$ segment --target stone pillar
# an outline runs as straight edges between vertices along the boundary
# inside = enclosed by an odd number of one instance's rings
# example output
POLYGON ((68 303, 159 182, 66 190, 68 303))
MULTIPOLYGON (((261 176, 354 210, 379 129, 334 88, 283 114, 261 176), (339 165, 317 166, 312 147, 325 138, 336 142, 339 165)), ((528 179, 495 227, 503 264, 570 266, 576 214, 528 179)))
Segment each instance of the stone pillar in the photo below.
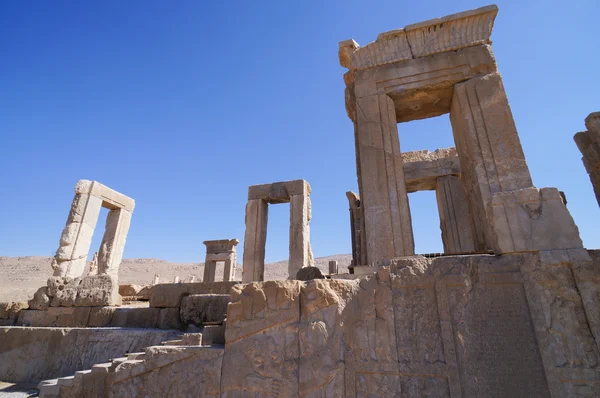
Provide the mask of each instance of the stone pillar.
POLYGON ((350 222, 352 249, 352 260, 354 265, 367 265, 366 257, 365 244, 364 220, 362 216, 362 210, 359 197, 355 192, 348 191, 346 193, 349 203, 350 222))
POLYGON ((310 198, 307 191, 303 194, 290 196, 290 223, 289 246, 289 254, 288 271, 289 279, 294 279, 298 271, 302 268, 311 265, 310 243, 310 235, 309 222, 311 217, 310 198))
POLYGON ((437 186, 436 193, 440 222, 440 228, 442 232, 442 239, 444 247, 444 253, 451 254, 466 253, 470 253, 475 251, 471 222, 468 205, 461 180, 456 176, 450 175, 437 178, 437 186))
POLYGON ((243 265, 243 274, 242 279, 244 283, 249 283, 255 281, 260 281, 264 280, 264 270, 265 248, 267 233, 268 209, 268 205, 266 201, 261 199, 253 199, 248 201, 246 208, 246 213, 245 222, 246 226, 244 242, 243 265))
POLYGON ((575 134, 574 139, 583 156, 582 161, 591 181, 597 201, 600 205, 600 112, 590 113, 585 120, 587 131, 575 134))
POLYGON ((233 281, 235 278, 235 269, 237 261, 237 257, 235 253, 234 252, 231 259, 225 261, 224 264, 224 272, 223 281, 233 281))
POLYGON ((59 277, 65 277, 76 278, 82 276, 87 260, 87 256, 90 249, 92 239, 102 205, 101 199, 88 193, 82 193, 90 191, 88 187, 78 182, 75 188, 75 196, 73 200, 67 222, 62 232, 59 249, 57 251, 53 263, 54 272, 52 276, 59 277))
POLYGON ((155 274, 152 285, 156 285, 160 283, 160 276, 157 274, 155 274))
POLYGON ((375 94, 356 99, 356 115, 355 132, 357 167, 362 213, 364 219, 367 260, 368 264, 373 264, 381 260, 414 254, 414 243, 408 199, 405 184, 394 103, 386 94, 375 94))
POLYGON ((109 211, 107 217, 105 231, 100 248, 98 259, 98 274, 106 274, 117 277, 120 264, 122 260, 126 239, 130 225, 132 213, 124 209, 117 208, 109 211))
POLYGON ((338 274, 338 261, 334 260, 330 261, 329 262, 329 274, 332 275, 338 274))
POLYGON ((457 150, 460 158, 463 182, 474 220, 473 221, 476 242, 480 242, 477 251, 494 246, 494 241, 486 215, 486 207, 495 193, 513 191, 534 186, 533 185, 500 75, 496 72, 480 77, 476 77, 455 85, 451 106, 450 118, 457 150), (481 246, 484 239, 486 248, 481 246))
POLYGON ((205 259, 204 270, 203 278, 202 282, 215 282, 216 278, 216 266, 217 262, 209 259, 209 255, 207 252, 207 258, 205 259))

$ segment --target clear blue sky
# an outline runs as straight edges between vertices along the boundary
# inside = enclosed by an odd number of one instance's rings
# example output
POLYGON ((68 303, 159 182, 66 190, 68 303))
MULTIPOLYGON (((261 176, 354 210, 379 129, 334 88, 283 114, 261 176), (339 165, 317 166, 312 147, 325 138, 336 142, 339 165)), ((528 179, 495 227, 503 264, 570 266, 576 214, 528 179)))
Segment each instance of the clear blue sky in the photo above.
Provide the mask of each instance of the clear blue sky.
MULTIPOLYGON (((345 114, 343 72, 337 58, 338 42, 352 37, 363 46, 376 38, 377 34, 413 23, 486 5, 479 1, 276 1, 143 1, 94 1, 0 2, 0 49, 2 56, 0 74, 0 256, 53 255, 66 219, 76 181, 83 178, 99 181, 137 200, 126 249, 125 257, 155 257, 173 261, 203 262, 205 250, 202 240, 238 237, 243 242, 246 195, 248 185, 303 178, 309 181, 313 190, 312 246, 316 256, 351 252, 346 190, 357 190, 352 123, 345 114)), ((587 247, 599 247, 600 212, 572 136, 584 128, 583 120, 590 112, 600 110, 598 23, 600 4, 597 0, 568 1, 513 1, 497 3, 500 9, 492 36, 493 46, 535 185, 539 187, 554 186, 566 192, 568 204, 587 247)), ((439 223, 433 192, 410 194, 417 253, 441 251, 439 223)), ((454 145, 447 115, 436 119, 399 125, 401 150, 432 149, 454 145)), ((284 260, 288 250, 288 205, 270 206, 267 261, 284 260)))

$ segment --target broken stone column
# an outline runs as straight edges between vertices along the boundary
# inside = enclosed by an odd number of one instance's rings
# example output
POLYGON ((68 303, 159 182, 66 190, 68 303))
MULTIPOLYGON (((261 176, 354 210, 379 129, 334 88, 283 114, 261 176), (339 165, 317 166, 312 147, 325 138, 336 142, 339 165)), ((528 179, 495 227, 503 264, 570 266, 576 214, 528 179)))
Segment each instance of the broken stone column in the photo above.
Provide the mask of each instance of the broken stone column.
POLYGON ((223 281, 232 281, 235 276, 235 267, 237 262, 236 245, 240 242, 236 239, 226 239, 222 240, 203 241, 206 247, 206 257, 205 261, 203 282, 215 282, 216 278, 216 268, 217 262, 223 262, 224 264, 223 281))
POLYGON ((591 181, 597 201, 600 205, 600 112, 596 112, 588 115, 585 120, 587 131, 575 134, 574 139, 583 156, 582 161, 591 181))
POLYGON ((452 254, 465 253, 471 253, 475 251, 474 242, 468 204, 462 183, 459 177, 450 175, 437 178, 436 195, 440 220, 440 228, 442 232, 442 238, 444 249, 444 253, 452 254))
POLYGON ((268 209, 268 203, 260 198, 247 201, 245 221, 246 226, 244 242, 243 265, 242 277, 243 283, 248 283, 254 281, 264 281, 265 249, 267 233, 268 209))
POLYGON ((364 220, 362 216, 362 210, 359 196, 355 192, 348 191, 346 193, 349 203, 350 222, 352 249, 352 260, 353 264, 364 265, 368 264, 366 258, 364 220))

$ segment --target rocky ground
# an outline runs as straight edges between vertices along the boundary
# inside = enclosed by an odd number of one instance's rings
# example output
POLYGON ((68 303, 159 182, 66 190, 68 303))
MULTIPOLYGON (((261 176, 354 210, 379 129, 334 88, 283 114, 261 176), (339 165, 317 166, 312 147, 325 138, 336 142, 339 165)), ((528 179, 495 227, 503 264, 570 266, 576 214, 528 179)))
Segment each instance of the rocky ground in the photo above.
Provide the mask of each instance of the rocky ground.
MULTIPOLYGON (((25 301, 31 298, 38 288, 45 285, 48 278, 52 274, 51 263, 51 257, 42 257, 28 256, 26 257, 0 257, 0 302, 7 301, 25 301)), ((179 276, 181 281, 188 281, 194 274, 197 282, 202 280, 204 263, 173 263, 157 259, 137 258, 139 259, 124 259, 119 270, 120 284, 151 284, 155 274, 159 274, 162 282, 172 282, 175 276, 179 276)), ((350 254, 340 254, 315 259, 315 263, 324 273, 328 273, 328 260, 338 260, 340 273, 348 273, 347 267, 352 259, 350 254)), ((265 265, 265 280, 287 279, 287 260, 265 265)), ((241 264, 237 264, 236 273, 236 279, 241 281, 241 264)), ((217 267, 217 280, 221 280, 223 271, 222 267, 217 267)))

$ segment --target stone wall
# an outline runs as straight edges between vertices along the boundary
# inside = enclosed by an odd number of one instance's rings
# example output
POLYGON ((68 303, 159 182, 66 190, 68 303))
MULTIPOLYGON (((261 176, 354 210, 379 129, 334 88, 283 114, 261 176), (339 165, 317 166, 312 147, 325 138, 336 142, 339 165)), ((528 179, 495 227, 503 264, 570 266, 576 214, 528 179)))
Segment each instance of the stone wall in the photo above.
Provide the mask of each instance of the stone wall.
POLYGON ((236 286, 229 307, 221 386, 223 398, 243 394, 293 396, 415 396, 574 396, 597 396, 600 392, 600 357, 593 331, 597 329, 599 280, 589 275, 598 275, 598 264, 584 252, 564 251, 496 256, 485 255, 432 258, 412 257, 394 260, 390 266, 362 279, 352 280, 274 281, 236 286))
POLYGON ((139 351, 145 347, 158 344, 163 341, 175 338, 175 333, 171 331, 146 329, 145 330, 135 329, 61 328, 9 327, 0 327, 0 380, 11 382, 36 382, 45 379, 72 375, 76 371, 91 368, 93 364, 107 361, 112 358, 120 357, 126 353, 139 351))

